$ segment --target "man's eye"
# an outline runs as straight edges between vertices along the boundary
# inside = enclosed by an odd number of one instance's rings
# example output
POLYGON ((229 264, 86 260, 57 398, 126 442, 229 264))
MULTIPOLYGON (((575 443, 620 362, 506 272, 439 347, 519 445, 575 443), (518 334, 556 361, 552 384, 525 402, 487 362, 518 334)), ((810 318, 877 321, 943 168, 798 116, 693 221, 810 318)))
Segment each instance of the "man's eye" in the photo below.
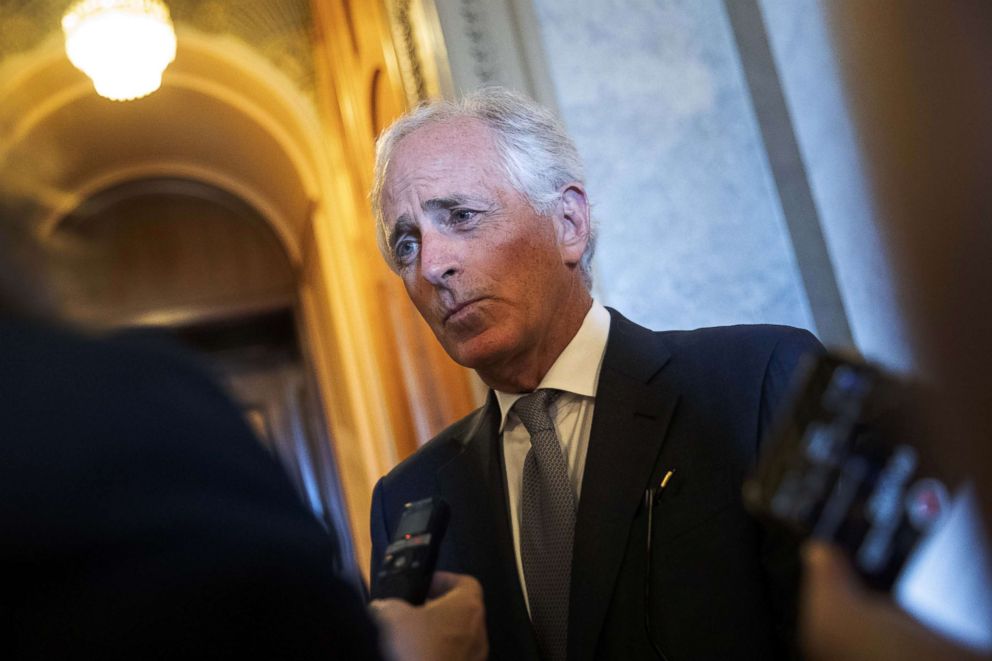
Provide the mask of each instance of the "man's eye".
POLYGON ((416 254, 417 248, 417 241, 408 237, 400 240, 395 244, 394 251, 395 260, 400 263, 406 263, 416 254))
POLYGON ((476 216, 478 212, 468 209, 457 209, 452 211, 451 218, 456 222, 464 222, 472 219, 476 216))

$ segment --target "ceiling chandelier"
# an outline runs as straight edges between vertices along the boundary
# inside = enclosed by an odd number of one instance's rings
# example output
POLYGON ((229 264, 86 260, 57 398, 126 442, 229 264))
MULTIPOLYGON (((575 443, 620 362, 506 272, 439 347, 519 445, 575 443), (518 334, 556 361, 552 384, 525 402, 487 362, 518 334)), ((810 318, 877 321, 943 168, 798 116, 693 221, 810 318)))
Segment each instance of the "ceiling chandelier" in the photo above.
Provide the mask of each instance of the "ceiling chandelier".
POLYGON ((62 27, 65 35, 67 55, 71 63, 90 77, 98 94, 109 99, 123 101, 144 97, 159 88, 164 70, 174 60, 176 52, 176 36, 167 6, 160 0, 81 0, 71 6, 62 18, 62 27))

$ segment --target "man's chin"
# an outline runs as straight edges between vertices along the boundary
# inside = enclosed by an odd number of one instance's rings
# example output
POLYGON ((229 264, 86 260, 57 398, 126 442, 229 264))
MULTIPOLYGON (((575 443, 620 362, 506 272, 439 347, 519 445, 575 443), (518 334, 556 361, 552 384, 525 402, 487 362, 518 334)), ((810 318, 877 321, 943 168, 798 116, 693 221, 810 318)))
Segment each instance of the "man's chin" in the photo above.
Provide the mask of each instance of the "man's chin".
POLYGON ((478 371, 483 371, 489 366, 499 363, 501 356, 506 355, 506 350, 500 343, 496 342, 485 333, 481 333, 473 336, 455 341, 448 341, 442 340, 442 345, 450 357, 461 366, 478 371))
POLYGON ((491 357, 487 354, 482 352, 467 350, 463 348, 451 349, 446 349, 447 354, 458 364, 466 368, 475 370, 484 369, 485 366, 492 363, 491 357))

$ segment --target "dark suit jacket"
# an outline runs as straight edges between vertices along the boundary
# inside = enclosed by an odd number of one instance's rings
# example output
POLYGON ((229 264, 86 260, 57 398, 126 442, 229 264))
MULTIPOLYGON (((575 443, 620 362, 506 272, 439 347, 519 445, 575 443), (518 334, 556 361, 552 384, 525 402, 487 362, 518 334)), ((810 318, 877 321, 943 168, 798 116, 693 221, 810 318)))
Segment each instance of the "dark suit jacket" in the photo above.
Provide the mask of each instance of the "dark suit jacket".
MULTIPOLYGON (((611 310, 612 322, 599 383, 577 517, 571 586, 568 648, 570 659, 656 659, 645 631, 646 514, 643 495, 668 469, 676 472, 654 510, 650 616, 656 641, 671 661, 690 659, 772 659, 790 655, 797 563, 793 546, 771 537, 743 511, 740 496, 741 482, 755 461, 758 444, 802 354, 823 349, 809 332, 777 326, 735 326, 683 332, 651 332, 611 310)), ((439 556, 439 567, 474 575, 483 583, 492 659, 537 659, 537 649, 516 572, 498 437, 499 407, 491 394, 485 406, 454 424, 379 481, 374 492, 372 516, 373 567, 377 567, 404 502, 438 494, 452 506, 451 523, 439 556)))
POLYGON ((0 630, 5 659, 107 658, 377 658, 375 635, 358 594, 335 576, 336 545, 300 501, 279 465, 253 437, 234 404, 196 367, 173 352, 124 343, 85 340, 64 332, 0 320, 0 630))

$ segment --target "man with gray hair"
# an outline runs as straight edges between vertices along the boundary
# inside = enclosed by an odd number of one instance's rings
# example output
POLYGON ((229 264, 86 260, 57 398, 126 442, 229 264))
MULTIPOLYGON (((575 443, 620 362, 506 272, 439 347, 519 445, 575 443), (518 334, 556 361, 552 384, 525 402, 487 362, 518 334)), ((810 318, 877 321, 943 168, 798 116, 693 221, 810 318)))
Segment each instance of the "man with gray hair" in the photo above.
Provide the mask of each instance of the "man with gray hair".
POLYGON ((492 659, 776 658, 790 654, 795 564, 793 549, 771 538, 742 511, 739 487, 799 356, 821 348, 808 332, 780 327, 746 326, 654 333, 593 301, 590 291, 594 238, 581 160, 563 126, 547 111, 508 90, 487 87, 459 101, 426 103, 399 120, 379 138, 372 198, 382 254, 403 281, 411 299, 452 359, 476 371, 491 390, 485 405, 443 432, 377 483, 372 503, 373 567, 378 567, 404 503, 437 494, 451 504, 451 523, 439 555, 439 567, 476 576, 483 585, 492 659))

